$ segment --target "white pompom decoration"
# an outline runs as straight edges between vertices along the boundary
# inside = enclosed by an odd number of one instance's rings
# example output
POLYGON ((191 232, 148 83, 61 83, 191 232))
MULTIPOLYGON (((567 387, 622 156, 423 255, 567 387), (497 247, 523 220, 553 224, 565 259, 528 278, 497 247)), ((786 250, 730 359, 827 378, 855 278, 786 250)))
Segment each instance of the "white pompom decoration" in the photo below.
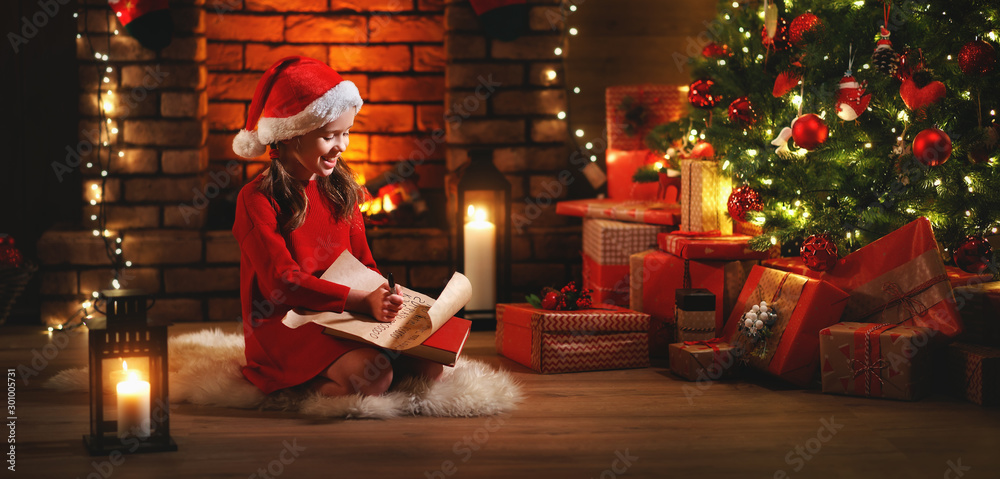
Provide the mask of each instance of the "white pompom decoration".
POLYGON ((754 324, 755 329, 759 330, 764 328, 764 323, 763 321, 758 319, 754 324))
POLYGON ((753 307, 752 305, 751 311, 752 311, 755 313, 762 311, 758 305, 754 305, 753 307))
POLYGON ((754 321, 754 320, 747 318, 744 323, 745 328, 749 328, 753 327, 754 321))

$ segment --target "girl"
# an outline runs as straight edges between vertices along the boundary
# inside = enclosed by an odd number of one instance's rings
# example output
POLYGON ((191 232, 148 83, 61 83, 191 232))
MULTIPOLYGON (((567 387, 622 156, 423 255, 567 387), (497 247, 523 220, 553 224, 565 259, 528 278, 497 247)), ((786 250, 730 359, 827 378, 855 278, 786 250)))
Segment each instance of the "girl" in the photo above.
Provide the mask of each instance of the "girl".
POLYGON ((353 394, 380 395, 389 389, 395 368, 397 375, 418 374, 436 379, 442 372, 441 365, 402 356, 390 361, 385 353, 373 347, 323 334, 321 326, 313 323, 291 330, 280 321, 288 310, 297 307, 320 311, 354 311, 369 314, 381 321, 391 321, 402 306, 403 298, 385 284, 373 291, 360 291, 318 278, 345 249, 373 270, 377 270, 366 240, 364 226, 358 204, 363 196, 351 170, 340 158, 349 143, 349 131, 362 104, 358 88, 323 63, 306 57, 286 57, 265 71, 255 90, 245 127, 233 141, 234 152, 245 158, 256 158, 270 148, 271 167, 243 187, 239 195, 233 232, 241 248, 241 300, 246 358, 243 375, 265 393, 309 382, 320 393, 331 396, 353 394))

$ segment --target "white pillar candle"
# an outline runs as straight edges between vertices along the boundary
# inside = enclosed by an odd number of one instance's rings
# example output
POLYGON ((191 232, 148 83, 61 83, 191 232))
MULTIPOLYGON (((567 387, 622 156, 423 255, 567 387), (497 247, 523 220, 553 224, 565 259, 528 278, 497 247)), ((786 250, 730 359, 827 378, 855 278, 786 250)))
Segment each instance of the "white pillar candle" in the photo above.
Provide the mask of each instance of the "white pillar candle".
POLYGON ((127 379, 117 384, 117 427, 119 439, 128 436, 147 439, 150 435, 150 382, 140 380, 135 371, 127 372, 127 364, 123 362, 123 366, 127 374, 127 379))
POLYGON ((464 261, 465 269, 464 273, 468 278, 472 286, 472 295, 466 306, 466 310, 491 310, 495 308, 496 302, 496 225, 486 220, 486 211, 481 209, 477 211, 474 206, 470 205, 468 210, 471 220, 464 225, 464 261))

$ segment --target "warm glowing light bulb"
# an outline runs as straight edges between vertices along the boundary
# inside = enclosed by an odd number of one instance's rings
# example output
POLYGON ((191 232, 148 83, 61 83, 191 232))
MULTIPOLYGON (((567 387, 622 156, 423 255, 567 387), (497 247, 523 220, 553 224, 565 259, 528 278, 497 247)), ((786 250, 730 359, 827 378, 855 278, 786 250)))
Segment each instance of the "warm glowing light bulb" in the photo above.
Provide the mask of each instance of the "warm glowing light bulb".
POLYGON ((546 71, 546 78, 551 81, 556 79, 557 75, 556 71, 551 69, 546 71))

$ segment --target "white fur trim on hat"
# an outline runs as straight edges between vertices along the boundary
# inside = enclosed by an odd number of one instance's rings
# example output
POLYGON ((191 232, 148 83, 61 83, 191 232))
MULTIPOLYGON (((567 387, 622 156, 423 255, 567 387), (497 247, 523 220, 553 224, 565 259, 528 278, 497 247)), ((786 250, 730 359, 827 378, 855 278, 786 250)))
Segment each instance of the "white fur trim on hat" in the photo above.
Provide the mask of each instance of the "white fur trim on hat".
POLYGON ((266 145, 262 144, 258 139, 258 135, 256 130, 250 131, 243 129, 236 135, 233 141, 233 151, 243 158, 256 158, 266 152, 266 145))
POLYGON ((293 116, 286 118, 260 118, 257 127, 257 139, 261 145, 265 145, 303 135, 336 119, 352 107, 359 111, 363 103, 357 86, 352 81, 342 80, 342 81, 315 100, 300 112, 293 116))

